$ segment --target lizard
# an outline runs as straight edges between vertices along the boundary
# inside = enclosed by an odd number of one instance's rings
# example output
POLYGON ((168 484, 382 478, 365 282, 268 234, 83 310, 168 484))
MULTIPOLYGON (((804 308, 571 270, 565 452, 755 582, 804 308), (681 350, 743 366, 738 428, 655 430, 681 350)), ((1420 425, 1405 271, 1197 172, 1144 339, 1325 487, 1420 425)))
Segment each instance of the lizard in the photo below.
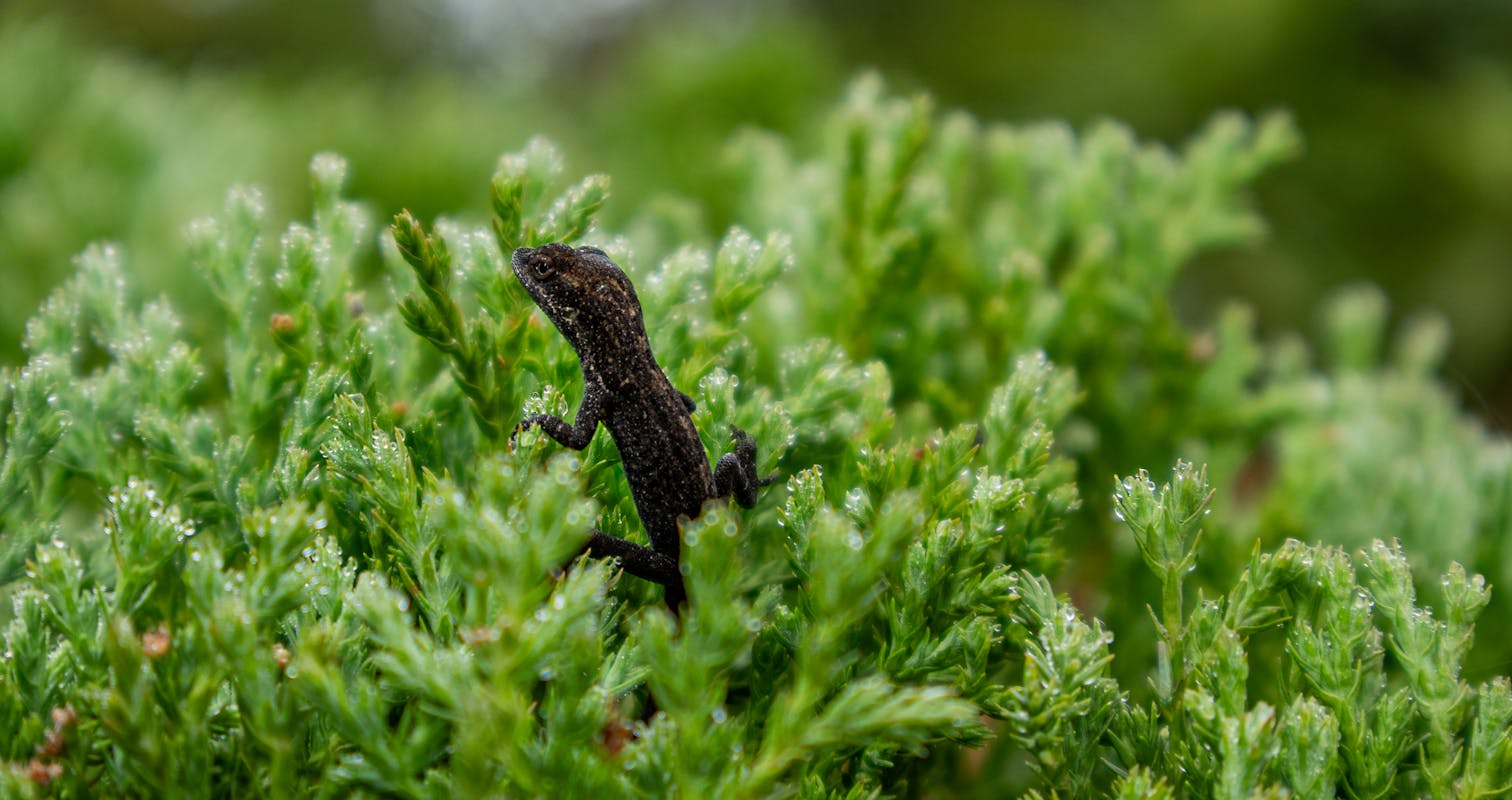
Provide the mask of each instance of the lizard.
POLYGON ((561 445, 578 451, 587 447, 602 422, 618 448, 636 512, 651 541, 650 548, 593 529, 585 551, 592 557, 617 559, 624 572, 665 586, 666 605, 675 612, 687 601, 681 568, 678 517, 697 518, 706 501, 731 497, 745 509, 755 506, 759 487, 775 482, 776 476, 757 478, 757 444, 749 434, 731 425, 734 447, 712 469, 691 415, 696 408, 694 398, 674 388, 652 353, 639 300, 629 278, 600 248, 553 243, 515 249, 510 266, 524 288, 577 354, 585 387, 574 423, 545 413, 528 415, 515 426, 514 434, 534 426, 561 445))

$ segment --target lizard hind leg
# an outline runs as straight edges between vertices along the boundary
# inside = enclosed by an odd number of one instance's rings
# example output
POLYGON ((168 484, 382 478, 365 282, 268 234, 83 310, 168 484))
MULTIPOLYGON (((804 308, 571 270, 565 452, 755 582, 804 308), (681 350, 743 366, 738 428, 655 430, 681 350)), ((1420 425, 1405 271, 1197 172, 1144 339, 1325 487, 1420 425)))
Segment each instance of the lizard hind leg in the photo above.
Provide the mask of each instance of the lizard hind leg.
POLYGON ((624 571, 639 578, 660 584, 668 588, 669 592, 676 588, 680 593, 682 586, 682 576, 676 560, 655 550, 602 532, 594 529, 585 550, 592 558, 615 558, 624 571))
POLYGON ((720 458, 715 470, 716 497, 732 497, 741 507, 752 508, 757 502, 757 490, 776 481, 779 477, 775 474, 764 478, 757 478, 757 448, 754 438, 741 429, 731 426, 731 433, 735 443, 735 449, 720 458))
POLYGON ((614 558, 625 572, 640 578, 663 585, 666 605, 676 616, 680 616, 680 609, 688 600, 681 572, 675 559, 650 548, 593 529, 589 541, 584 550, 591 558, 614 558))

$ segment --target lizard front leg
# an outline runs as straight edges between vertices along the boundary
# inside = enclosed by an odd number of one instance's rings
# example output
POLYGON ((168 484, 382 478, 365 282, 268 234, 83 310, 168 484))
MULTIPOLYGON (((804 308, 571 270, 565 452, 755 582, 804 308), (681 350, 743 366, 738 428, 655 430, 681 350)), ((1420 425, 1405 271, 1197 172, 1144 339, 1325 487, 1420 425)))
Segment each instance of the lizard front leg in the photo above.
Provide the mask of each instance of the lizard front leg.
POLYGON ((736 444, 735 449, 720 458, 715 470, 716 497, 733 497, 738 504, 745 508, 751 508, 757 503, 757 492, 760 487, 773 483, 779 478, 776 474, 763 478, 757 478, 757 447, 754 438, 741 429, 731 426, 731 432, 736 444))
POLYGON ((549 414, 538 414, 527 416, 516 425, 511 435, 511 445, 517 433, 532 426, 540 427, 550 438, 562 445, 574 450, 582 450, 590 443, 599 423, 603 419, 605 392, 598 383, 586 383, 584 396, 574 423, 570 425, 559 417, 549 414))

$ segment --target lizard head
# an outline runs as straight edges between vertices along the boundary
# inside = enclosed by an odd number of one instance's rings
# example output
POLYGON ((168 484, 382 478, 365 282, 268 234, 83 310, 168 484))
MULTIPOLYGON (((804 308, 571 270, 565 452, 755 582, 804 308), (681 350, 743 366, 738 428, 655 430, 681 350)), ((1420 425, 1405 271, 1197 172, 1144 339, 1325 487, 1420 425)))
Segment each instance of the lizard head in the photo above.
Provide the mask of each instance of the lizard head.
POLYGON ((581 356, 606 347, 620 349, 643 342, 645 338, 641 307, 629 278, 602 250, 594 247, 574 248, 558 242, 534 248, 517 248, 510 259, 516 276, 535 302, 581 356))

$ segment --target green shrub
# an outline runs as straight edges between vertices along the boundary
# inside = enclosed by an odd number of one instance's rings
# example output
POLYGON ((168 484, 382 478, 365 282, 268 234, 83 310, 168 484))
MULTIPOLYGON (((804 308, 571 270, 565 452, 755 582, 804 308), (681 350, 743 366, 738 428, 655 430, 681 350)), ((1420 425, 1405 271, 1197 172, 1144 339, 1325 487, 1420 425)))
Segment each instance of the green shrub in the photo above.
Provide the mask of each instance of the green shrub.
POLYGON ((595 226, 607 178, 573 180, 545 141, 502 159, 493 183, 492 226, 399 215, 387 231, 342 194, 345 162, 326 154, 311 162, 313 217, 266 244, 259 193, 233 189, 220 216, 190 225, 191 256, 215 301, 223 337, 197 343, 167 302, 137 300, 116 247, 92 247, 27 327, 24 365, 5 374, 0 581, 11 598, 0 684, 0 787, 18 795, 221 795, 826 797, 1043 795, 1148 797, 1491 796, 1512 787, 1512 690, 1504 635, 1471 652, 1476 618, 1506 618, 1476 568, 1504 580, 1512 521, 1512 450, 1464 417, 1431 376, 1445 342, 1441 323, 1413 326, 1383 364, 1383 303, 1362 289, 1332 306, 1322 370, 1294 340, 1257 344, 1238 309, 1195 331, 1172 312, 1172 282, 1197 252, 1250 240, 1261 227, 1241 202, 1245 182, 1296 147, 1286 120, 1220 116, 1179 153, 1138 143, 1124 128, 1001 127, 887 96, 875 80, 859 80, 811 153, 771 135, 743 134, 730 147, 738 228, 710 244, 676 205, 654 204, 619 233, 595 226), (643 538, 608 435, 575 454, 532 432, 507 435, 524 412, 574 409, 581 390, 574 354, 531 305, 504 263, 509 247, 561 239, 600 244, 636 279, 660 363, 699 404, 694 420, 716 458, 733 423, 761 442, 761 469, 786 476, 750 513, 715 504, 683 530, 690 607, 675 621, 653 587, 598 562, 568 562, 592 527, 643 538), (376 286, 359 279, 376 240, 383 271, 376 286), (1169 478, 1152 479, 1141 466, 1173 463, 1169 478))

